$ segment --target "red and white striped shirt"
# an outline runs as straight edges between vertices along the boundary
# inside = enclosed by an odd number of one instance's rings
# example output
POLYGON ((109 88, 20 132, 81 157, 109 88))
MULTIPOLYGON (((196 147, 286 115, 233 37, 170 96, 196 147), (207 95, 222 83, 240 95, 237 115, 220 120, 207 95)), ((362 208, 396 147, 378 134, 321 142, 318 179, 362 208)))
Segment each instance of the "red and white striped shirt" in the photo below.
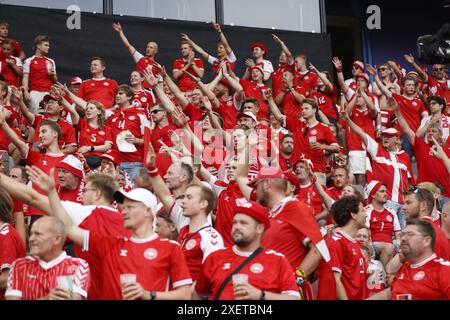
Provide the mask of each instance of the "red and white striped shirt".
POLYGON ((46 262, 37 257, 29 256, 18 259, 13 263, 9 276, 5 296, 18 297, 24 300, 35 300, 46 296, 53 288, 57 287, 57 282, 56 278, 59 276, 73 276, 73 292, 78 294, 86 298, 90 280, 90 272, 88 263, 81 259, 69 256, 63 251, 58 257, 50 261, 46 262))

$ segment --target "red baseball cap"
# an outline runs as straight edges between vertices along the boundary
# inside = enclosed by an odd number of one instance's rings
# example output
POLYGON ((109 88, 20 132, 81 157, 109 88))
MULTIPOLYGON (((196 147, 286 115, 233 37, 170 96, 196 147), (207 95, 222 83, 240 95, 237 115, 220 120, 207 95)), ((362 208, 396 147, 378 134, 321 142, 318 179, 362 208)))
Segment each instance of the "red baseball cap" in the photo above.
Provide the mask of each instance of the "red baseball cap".
POLYGON ((240 214, 244 214, 249 216, 253 218, 264 225, 266 230, 270 227, 270 223, 269 216, 268 212, 264 207, 257 203, 252 201, 243 201, 236 204, 233 215, 240 214))
POLYGON ((359 67, 361 70, 365 70, 365 67, 363 62, 356 60, 355 60, 352 65, 355 66, 359 67))
POLYGON ((254 187, 257 181, 261 179, 286 179, 286 177, 282 170, 276 167, 263 167, 258 173, 256 177, 250 182, 247 184, 251 187, 254 187))
POLYGON ((262 66, 258 65, 255 66, 250 69, 250 72, 254 70, 255 69, 256 69, 262 73, 264 77, 264 71, 262 66))
POLYGON ((56 101, 58 100, 51 95, 50 94, 46 94, 42 99, 43 102, 46 103, 50 100, 52 100, 56 101))
POLYGON ((401 135, 401 134, 397 129, 393 128, 386 128, 388 129, 384 129, 381 133, 381 135, 393 136, 397 136, 397 137, 401 135))
POLYGON ((251 48, 252 52, 254 48, 257 47, 261 48, 264 52, 264 56, 265 55, 268 53, 268 49, 267 48, 264 44, 260 43, 255 43, 253 44, 252 44, 251 48))
POLYGON ((84 177, 84 170, 82 161, 80 160, 76 157, 72 155, 67 155, 64 159, 59 162, 56 167, 58 168, 62 168, 70 172, 76 176, 82 178, 84 177))
POLYGON ((71 78, 69 82, 69 83, 73 85, 74 84, 81 84, 83 82, 81 78, 77 76, 75 76, 71 78))
POLYGON ((100 158, 106 159, 112 162, 117 166, 119 164, 118 159, 118 155, 117 151, 111 149, 101 155, 100 158))

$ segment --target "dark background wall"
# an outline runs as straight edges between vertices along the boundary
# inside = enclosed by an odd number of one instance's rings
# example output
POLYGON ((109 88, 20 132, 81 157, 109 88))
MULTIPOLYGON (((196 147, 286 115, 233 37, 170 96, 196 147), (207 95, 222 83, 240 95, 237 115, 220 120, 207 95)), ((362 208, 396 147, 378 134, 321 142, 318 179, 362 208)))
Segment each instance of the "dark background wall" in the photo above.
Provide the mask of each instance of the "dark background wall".
MULTIPOLYGON (((51 49, 49 57, 55 59, 57 66, 57 73, 62 81, 67 81, 70 76, 77 75, 85 79, 90 77, 89 68, 90 57, 97 56, 104 57, 107 61, 106 75, 121 83, 128 82, 130 73, 134 68, 134 62, 120 40, 118 34, 112 29, 111 24, 116 21, 120 21, 131 44, 135 46, 138 51, 145 55, 145 47, 148 40, 156 41, 159 45, 159 52, 156 60, 170 69, 173 59, 179 58, 180 32, 188 33, 190 37, 211 54, 215 55, 218 37, 211 24, 186 22, 134 17, 124 17, 82 13, 81 22, 81 30, 69 30, 66 26, 66 21, 69 16, 65 11, 14 6, 0 5, 0 20, 7 20, 10 24, 10 36, 19 41, 29 57, 34 53, 32 46, 34 37, 39 34, 46 34, 51 36, 51 49)), ((238 59, 237 74, 242 75, 245 67, 244 63, 245 57, 251 57, 250 46, 253 42, 263 42, 269 49, 268 58, 276 67, 280 50, 271 37, 272 30, 224 26, 223 29, 238 59)), ((317 67, 321 69, 330 69, 331 49, 330 35, 283 31, 276 31, 277 35, 281 37, 288 45, 293 53, 306 53, 317 67)), ((206 72, 205 78, 209 78, 210 65, 205 61, 206 72)))
POLYGON ((445 23, 450 23, 450 8, 444 9, 442 0, 417 1, 400 0, 402 1, 384 0, 326 0, 326 11, 327 15, 342 17, 353 17, 357 22, 361 29, 361 38, 349 40, 343 36, 333 32, 333 26, 329 26, 333 43, 333 52, 344 49, 335 47, 340 43, 339 39, 344 39, 343 42, 347 48, 347 52, 352 52, 353 48, 348 48, 349 46, 354 45, 356 40, 361 40, 361 57, 355 56, 355 58, 364 58, 365 62, 377 64, 384 62, 389 59, 393 59, 398 61, 408 70, 412 70, 403 57, 403 53, 411 53, 417 57, 417 50, 416 41, 419 36, 427 34, 435 34, 438 29, 445 23), (366 8, 372 4, 380 6, 381 12, 381 30, 371 30, 367 29, 366 24, 367 17, 366 8))

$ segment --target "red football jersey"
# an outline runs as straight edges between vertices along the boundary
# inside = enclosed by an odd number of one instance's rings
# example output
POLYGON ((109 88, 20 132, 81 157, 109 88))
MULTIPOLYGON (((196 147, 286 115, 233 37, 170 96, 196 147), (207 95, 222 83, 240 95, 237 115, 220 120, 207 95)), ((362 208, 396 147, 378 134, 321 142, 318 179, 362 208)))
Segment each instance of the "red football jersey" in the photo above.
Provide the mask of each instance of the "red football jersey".
POLYGON ((288 63, 278 64, 278 68, 271 73, 272 87, 272 92, 274 97, 278 96, 278 95, 281 91, 283 89, 283 85, 282 76, 285 70, 290 70, 294 72, 295 72, 295 67, 294 63, 290 65, 286 64, 288 63))
POLYGON ((171 288, 177 288, 181 286, 190 285, 192 282, 181 248, 177 242, 161 238, 156 234, 147 239, 142 239, 106 236, 99 236, 89 232, 89 241, 85 243, 84 250, 90 252, 101 259, 103 284, 101 296, 100 298, 106 300, 121 300, 122 298, 120 279, 121 274, 129 273, 136 274, 137 278, 137 282, 141 284, 146 291, 167 291, 171 288))
POLYGON ((3 40, 7 39, 12 40, 13 48, 13 52, 12 52, 14 56, 19 56, 20 54, 23 50, 19 42, 13 39, 9 38, 4 38, 0 37, 0 45, 2 44, 3 40))
POLYGON ((105 109, 110 109, 113 105, 114 100, 116 95, 116 90, 118 86, 117 81, 107 78, 100 79, 91 79, 83 81, 79 87, 78 96, 87 101, 91 100, 95 100, 103 104, 105 109))
POLYGON ((210 55, 208 57, 208 61, 212 66, 212 71, 215 76, 218 72, 220 68, 220 64, 223 62, 228 63, 229 67, 231 71, 234 71, 235 67, 235 63, 237 59, 234 53, 233 51, 221 60, 217 58, 210 55))
POLYGON ((171 124, 167 124, 167 125, 163 127, 159 127, 157 124, 153 130, 151 130, 151 135, 150 139, 155 152, 158 153, 162 145, 159 140, 161 140, 168 146, 172 146, 173 144, 171 140, 169 132, 173 131, 177 131, 178 128, 175 125, 171 124))
MULTIPOLYGON (((110 207, 102 206, 84 206, 80 204, 68 201, 61 202, 74 223, 76 225, 85 230, 91 231, 98 235, 105 236, 122 236, 126 237, 131 236, 131 231, 124 229, 122 216, 118 210, 110 207)), ((102 269, 102 258, 95 255, 88 251, 83 251, 81 247, 75 244, 74 247, 75 255, 89 263, 92 279, 88 294, 88 300, 99 300, 103 284, 102 269)))
POLYGON ((318 76, 315 72, 307 71, 303 72, 299 71, 295 74, 295 78, 294 82, 297 86, 301 86, 305 88, 305 90, 310 91, 314 90, 318 85, 318 76))
POLYGON ((372 205, 368 205, 365 209, 366 215, 366 225, 370 228, 371 232, 371 237, 373 242, 378 242, 393 243, 393 238, 394 232, 401 230, 397 215, 391 208, 385 207, 382 212, 375 210, 372 205))
POLYGON ((46 262, 36 257, 30 256, 16 260, 13 264, 9 276, 5 296, 9 296, 18 297, 24 300, 36 300, 46 296, 53 288, 57 287, 57 282, 56 278, 59 276, 73 276, 73 292, 86 298, 90 282, 90 271, 88 263, 81 259, 69 256, 63 251, 58 257, 50 261, 46 262))
MULTIPOLYGON (((10 225, 10 224, 6 223, 0 226, 0 273, 4 271, 12 268, 12 265, 15 260, 22 257, 25 257, 26 253, 25 243, 24 242, 16 230, 10 225)), ((4 291, 0 289, 0 300, 4 300, 4 291)))
MULTIPOLYGON (((249 284, 259 289, 264 291, 282 294, 288 294, 299 298, 298 288, 295 281, 294 273, 285 257, 281 254, 269 249, 265 249, 239 271, 240 274, 247 274, 249 284)), ((252 253, 239 251, 236 246, 233 246, 213 253, 207 258, 203 266, 198 280, 194 289, 202 296, 208 296, 211 301, 230 272, 239 266, 252 253)), ((234 295, 233 284, 230 280, 218 298, 220 300, 234 300, 234 295)))
POLYGON ((446 260, 450 261, 450 244, 446 235, 445 234, 432 218, 427 216, 426 216, 419 218, 423 220, 430 222, 435 232, 435 243, 434 252, 435 252, 437 256, 441 257, 446 260))
MULTIPOLYGON (((16 129, 18 125, 18 115, 14 108, 11 106, 6 106, 3 106, 3 108, 11 112, 10 116, 6 120, 7 124, 17 133, 18 137, 22 137, 21 136, 20 132, 16 129)), ((5 133, 4 130, 0 130, 0 151, 8 151, 9 149, 10 140, 9 139, 5 133)))
MULTIPOLYGON (((62 149, 70 145, 76 146, 77 142, 76 135, 74 127, 65 120, 61 118, 57 121, 61 129, 61 136, 58 142, 58 146, 62 149)), ((48 115, 43 116, 43 115, 36 114, 34 117, 34 121, 32 124, 35 129, 36 134, 34 135, 33 142, 38 144, 39 140, 40 123, 44 120, 48 119, 48 115)))
MULTIPOLYGON (((135 65, 135 69, 140 72, 142 73, 146 71, 147 67, 150 67, 152 73, 158 80, 162 80, 162 78, 159 74, 158 70, 155 66, 160 66, 157 62, 148 58, 143 56, 142 54, 137 51, 133 54, 133 58, 136 64, 135 65)), ((152 87, 145 79, 143 84, 144 88, 152 88, 152 87)))
POLYGON ((349 300, 362 300, 367 297, 366 276, 367 264, 362 252, 360 243, 341 230, 339 230, 331 237, 332 241, 327 242, 331 256, 330 266, 331 265, 333 272, 337 272, 341 274, 341 280, 349 300))
POLYGON ((257 116, 258 120, 262 118, 269 119, 269 108, 266 101, 264 100, 263 91, 264 90, 270 89, 270 88, 263 84, 259 84, 246 80, 241 79, 240 81, 239 81, 244 90, 245 96, 247 98, 254 98, 258 100, 260 104, 259 110, 257 116))
MULTIPOLYGON (((375 120, 371 116, 368 108, 361 110, 355 106, 352 111, 351 117, 352 121, 360 127, 363 131, 374 139, 375 139, 375 120)), ((361 151, 365 150, 362 140, 349 126, 345 126, 345 132, 347 149, 350 151, 361 151)))
MULTIPOLYGON (((108 142, 112 143, 111 128, 106 125, 102 128, 94 128, 88 124, 85 118, 80 118, 79 122, 76 126, 78 134, 78 147, 87 146, 99 146, 104 145, 108 142)), ((95 156, 100 157, 102 153, 100 152, 92 152, 88 151, 83 154, 85 156, 95 156)))
POLYGON ((318 143, 323 144, 330 145, 337 142, 330 128, 323 124, 318 122, 311 127, 306 126, 305 124, 296 118, 285 117, 286 127, 291 131, 294 136, 294 155, 300 158, 302 154, 313 161, 314 171, 325 173, 326 171, 326 167, 325 150, 312 150, 309 142, 314 140, 318 143))
POLYGON ((5 82, 9 85, 11 85, 17 88, 21 87, 20 86, 19 82, 19 78, 12 68, 6 61, 6 59, 9 59, 13 60, 15 65, 18 67, 22 67, 23 66, 22 61, 18 58, 13 56, 9 56, 9 57, 5 59, 3 56, 0 56, 0 73, 3 77, 5 82))
POLYGON ((450 91, 450 80, 446 78, 443 79, 445 80, 438 80, 433 76, 428 76, 428 80, 427 84, 428 84, 427 92, 429 96, 435 95, 443 97, 445 97, 448 91, 450 91))
MULTIPOLYGON (((48 153, 50 152, 44 153, 40 153, 32 150, 30 145, 28 152, 26 163, 30 166, 34 165, 36 166, 47 174, 49 174, 51 168, 56 168, 56 166, 62 159, 67 156, 62 153, 58 154, 48 153)), ((43 215, 43 213, 30 205, 29 210, 29 215, 43 215)), ((36 184, 32 184, 32 188, 41 194, 45 194, 36 184)), ((57 176, 57 171, 56 169, 54 177, 55 183, 58 181, 57 176)))
MULTIPOLYGON (((178 86, 182 92, 190 91, 195 89, 197 87, 195 82, 189 78, 186 74, 183 73, 178 79, 178 86)), ((176 59, 173 63, 172 67, 173 71, 180 71, 185 66, 187 62, 188 61, 183 58, 179 58, 181 59, 176 59)), ((198 69, 202 70, 204 69, 204 65, 202 60, 197 58, 194 58, 194 63, 198 69)), ((186 71, 194 75, 196 75, 195 71, 193 69, 191 65, 186 71)))
POLYGON ((436 256, 435 253, 423 261, 416 264, 412 264, 408 261, 405 262, 397 273, 396 277, 393 282, 391 287, 392 297, 393 300, 450 300, 450 262, 436 256))
POLYGON ((424 140, 416 136, 413 148, 414 153, 417 161, 418 171, 418 175, 416 181, 417 184, 421 182, 439 182, 443 186, 445 190, 444 194, 447 196, 450 196, 450 183, 449 174, 443 162, 439 159, 434 156, 431 151, 431 145, 427 144, 424 140))
MULTIPOLYGON (((293 92, 289 92, 285 94, 281 103, 281 110, 283 110, 283 114, 288 117, 298 119, 301 114, 301 105, 295 98, 293 92)), ((300 86, 297 86, 293 88, 296 92, 305 98, 307 97, 309 93, 305 88, 300 86)))
POLYGON ((316 100, 319 106, 319 109, 328 117, 336 120, 339 118, 338 111, 336 106, 338 93, 337 94, 337 89, 333 84, 333 89, 327 92, 317 91, 312 91, 307 98, 311 98, 316 100))
POLYGON ((138 108, 142 109, 146 114, 149 120, 150 118, 151 120, 151 109, 156 102, 157 99, 152 90, 145 89, 134 94, 132 104, 138 108))
POLYGON ((224 128, 225 130, 229 129, 233 129, 236 125, 237 124, 236 115, 237 115, 239 111, 236 107, 236 102, 232 96, 228 101, 220 101, 220 105, 215 111, 223 118, 224 122, 224 128))
POLYGON ((135 145, 137 150, 134 152, 120 152, 117 145, 116 137, 123 131, 128 130, 137 138, 142 139, 144 135, 145 128, 149 127, 148 120, 144 112, 134 106, 131 106, 123 110, 117 109, 108 119, 108 124, 111 129, 111 135, 113 137, 113 148, 119 151, 119 162, 142 162, 143 156, 143 146, 135 145))
POLYGON ((25 60, 23 68, 23 74, 29 74, 29 87, 30 91, 34 91, 49 92, 52 85, 53 85, 53 81, 51 77, 48 73, 48 70, 53 70, 54 73, 56 73, 56 65, 53 59, 46 57, 37 57, 35 55, 25 60))
POLYGON ((210 182, 211 188, 216 196, 216 212, 215 229, 219 232, 223 239, 225 247, 227 247, 234 245, 231 234, 234 212, 236 205, 236 200, 245 198, 244 197, 238 185, 234 182, 226 183, 217 179, 213 176, 210 182))
MULTIPOLYGON (((410 99, 400 95, 393 93, 392 96, 397 102, 400 106, 400 110, 403 116, 411 129, 415 132, 419 127, 421 120, 422 116, 421 114, 426 111, 425 106, 421 100, 417 98, 412 98, 410 99)), ((401 131, 400 125, 398 128, 401 131)))
POLYGON ((209 255, 213 252, 224 248, 222 237, 208 222, 203 228, 193 233, 189 232, 189 226, 186 226, 181 229, 178 235, 178 242, 180 243, 192 280, 196 281, 199 275, 202 264, 209 255))
POLYGON ((311 183, 310 183, 306 185, 300 185, 300 191, 295 197, 300 200, 303 200, 306 204, 312 211, 315 216, 319 214, 324 210, 322 201, 313 184, 311 183))
POLYGON ((85 183, 83 179, 81 179, 78 185, 78 187, 72 190, 68 190, 64 189, 60 186, 58 186, 57 190, 59 197, 62 201, 69 201, 77 203, 81 203, 81 199, 82 191, 85 187, 85 183))

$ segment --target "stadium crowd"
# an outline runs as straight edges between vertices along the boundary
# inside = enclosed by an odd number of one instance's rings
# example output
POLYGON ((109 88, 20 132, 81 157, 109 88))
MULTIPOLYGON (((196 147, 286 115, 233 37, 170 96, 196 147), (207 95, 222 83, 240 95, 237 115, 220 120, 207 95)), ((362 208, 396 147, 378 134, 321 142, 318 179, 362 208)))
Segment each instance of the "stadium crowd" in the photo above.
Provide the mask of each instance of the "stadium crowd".
POLYGON ((49 300, 84 299, 167 300, 196 299, 279 300, 344 300, 348 299, 441 300, 450 299, 450 83, 444 65, 434 64, 430 70, 417 64, 412 54, 374 66, 358 61, 345 67, 337 56, 331 60, 339 82, 334 85, 331 73, 318 70, 304 54, 293 54, 281 38, 272 35, 281 52, 275 69, 267 58, 268 48, 260 42, 249 45, 250 58, 237 57, 219 24, 212 24, 219 40, 216 48, 203 48, 186 34, 181 33, 179 58, 174 51, 172 67, 158 64, 158 44, 150 40, 142 54, 127 40, 125 25, 114 23, 118 44, 122 43, 135 63, 135 70, 130 70, 130 84, 120 84, 107 77, 107 63, 101 56, 90 59, 91 79, 81 80, 76 74, 65 84, 58 82, 57 57, 51 58, 51 38, 41 34, 34 39, 35 54, 27 58, 19 43, 10 36, 9 24, 4 20, 0 25, 0 299, 49 300), (235 74, 236 64, 245 64, 245 74, 235 74), (350 67, 352 77, 345 80, 342 69, 350 67), (204 63, 212 64, 212 74, 205 74, 204 63), (400 62, 413 68, 408 73, 400 62))

